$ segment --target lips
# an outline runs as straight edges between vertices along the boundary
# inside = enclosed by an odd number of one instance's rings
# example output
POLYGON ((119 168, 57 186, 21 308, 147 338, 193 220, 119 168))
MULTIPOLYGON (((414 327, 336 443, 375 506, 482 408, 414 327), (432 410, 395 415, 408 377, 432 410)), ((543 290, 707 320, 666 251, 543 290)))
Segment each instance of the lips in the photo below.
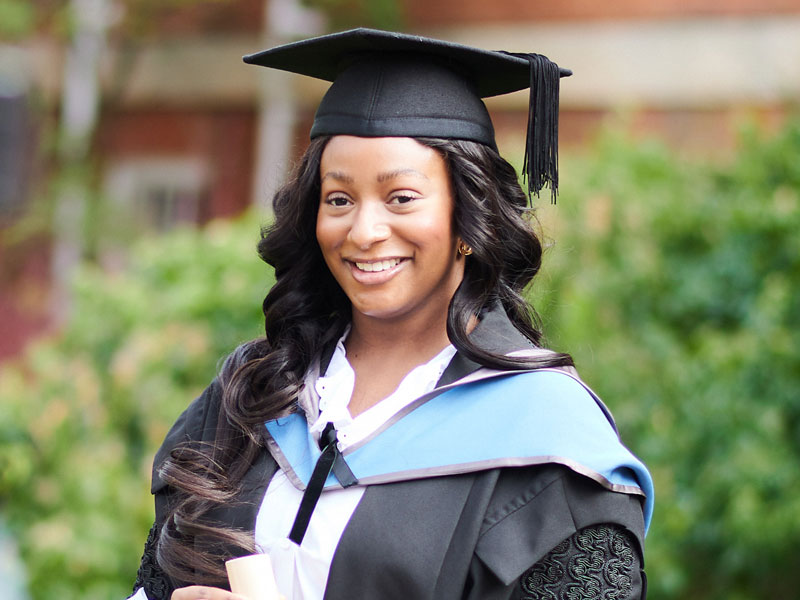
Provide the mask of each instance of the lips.
POLYGON ((365 262, 357 261, 352 261, 359 270, 367 272, 379 272, 388 270, 394 267, 400 263, 402 259, 396 258, 382 260, 365 262))
POLYGON ((365 285, 375 285, 385 283, 394 277, 403 267, 407 260, 403 258, 391 258, 387 259, 371 260, 366 261, 356 260, 346 260, 353 278, 358 282, 365 285))

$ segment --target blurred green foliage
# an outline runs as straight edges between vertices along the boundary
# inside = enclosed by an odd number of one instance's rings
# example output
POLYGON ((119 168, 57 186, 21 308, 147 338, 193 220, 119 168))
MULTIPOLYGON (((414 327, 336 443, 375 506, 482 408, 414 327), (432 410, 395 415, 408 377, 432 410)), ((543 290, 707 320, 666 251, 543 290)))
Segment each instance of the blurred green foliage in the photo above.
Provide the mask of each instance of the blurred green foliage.
POLYGON ((107 274, 90 265, 82 269, 74 280, 74 316, 58 339, 34 345, 20 364, 6 366, 0 373, 0 508, 8 522, 27 566, 33 599, 106 600, 130 595, 145 536, 154 516, 147 483, 153 454, 174 419, 213 377, 219 360, 243 340, 256 337, 263 332, 260 304, 272 281, 271 271, 255 255, 259 224, 250 216, 234 223, 214 222, 202 231, 178 230, 165 237, 143 240, 130 250, 130 265, 122 272, 107 274))
POLYGON ((794 574, 800 569, 800 244, 800 122, 795 120, 772 139, 762 139, 755 129, 745 132, 737 158, 723 168, 691 164, 656 144, 634 144, 612 135, 601 138, 590 159, 568 166, 557 212, 551 223, 556 240, 536 289, 536 299, 552 345, 572 352, 583 377, 608 401, 628 445, 650 465, 656 482, 656 511, 647 546, 651 598, 751 599, 796 597, 794 574))
MULTIPOLYGON (((659 145, 604 134, 591 155, 565 162, 559 206, 540 210, 548 233, 555 241, 532 293, 554 347, 572 352, 585 379, 609 402, 628 445, 649 464, 657 484, 656 516, 647 543, 650 599, 793 598, 795 573, 800 564, 800 326, 800 121, 794 121, 768 140, 746 131, 739 154, 725 166, 694 165, 659 145)), ((19 363, 5 367, 0 376, 0 507, 18 541, 29 572, 33 599, 94 600, 127 596, 153 512, 147 485, 152 454, 174 418, 213 376, 219 360, 240 342, 261 334, 260 303, 272 277, 254 253, 258 223, 248 216, 230 223, 214 223, 201 232, 182 230, 142 241, 131 250, 129 269, 109 274, 87 265, 74 280, 74 316, 60 337, 35 345, 19 363)))
POLYGON ((33 27, 34 21, 34 8, 27 0, 0 0, 0 40, 17 40, 28 34, 33 27))

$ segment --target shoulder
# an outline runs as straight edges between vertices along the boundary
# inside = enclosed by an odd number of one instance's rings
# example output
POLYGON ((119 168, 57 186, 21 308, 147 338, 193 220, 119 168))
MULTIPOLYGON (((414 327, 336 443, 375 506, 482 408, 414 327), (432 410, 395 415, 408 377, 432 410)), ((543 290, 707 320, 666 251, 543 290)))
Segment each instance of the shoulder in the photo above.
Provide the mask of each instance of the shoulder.
POLYGON ((572 416, 581 415, 597 417, 604 425, 608 424, 616 431, 616 427, 611 413, 599 397, 580 377, 574 367, 553 367, 538 369, 521 373, 516 380, 518 385, 528 392, 527 396, 533 402, 544 408, 549 408, 572 416))
POLYGON ((177 419, 167 434, 163 443, 156 455, 154 466, 160 465, 172 449, 180 443, 194 441, 213 441, 216 430, 222 396, 222 381, 231 379, 232 375, 241 367, 250 361, 262 358, 266 352, 267 343, 262 337, 244 343, 240 345, 223 360, 220 373, 197 398, 193 400, 177 419))
POLYGON ((596 441, 618 443, 614 421, 609 411, 596 395, 572 372, 558 368, 541 368, 521 371, 481 369, 453 384, 445 393, 451 398, 459 398, 461 410, 474 404, 476 410, 487 409, 487 399, 491 400, 491 411, 483 410, 481 419, 506 431, 513 422, 513 431, 526 431, 531 434, 544 435, 541 442, 573 445, 579 433, 600 436, 596 441))
POLYGON ((159 475, 159 470, 174 448, 181 444, 194 441, 213 441, 215 435, 222 393, 222 387, 217 377, 211 383, 181 414, 169 430, 162 444, 155 455, 153 463, 151 493, 155 493, 165 486, 159 475))
POLYGON ((174 448, 188 442, 213 442, 216 435, 223 389, 222 380, 228 380, 244 364, 263 357, 267 352, 268 344, 264 338, 257 338, 241 344, 228 355, 223 362, 220 373, 198 397, 194 399, 175 421, 155 455, 153 463, 151 492, 155 493, 164 487, 164 483, 159 476, 159 470, 174 448))
POLYGON ((610 492, 619 492, 645 499, 644 507, 645 523, 649 524, 652 514, 654 493, 652 479, 644 463, 625 446, 620 437, 611 414, 599 397, 576 377, 560 370, 549 369, 508 377, 514 389, 502 390, 501 398, 517 398, 508 407, 514 419, 514 429, 533 456, 549 457, 549 462, 565 466, 585 480, 596 483, 610 492))
POLYGON ((564 522, 577 529, 601 522, 616 523, 643 534, 643 519, 640 496, 612 491, 590 478, 558 463, 516 468, 505 468, 501 470, 485 515, 481 535, 487 534, 509 518, 532 517, 536 515, 546 515, 549 520, 555 515, 562 515, 564 522))

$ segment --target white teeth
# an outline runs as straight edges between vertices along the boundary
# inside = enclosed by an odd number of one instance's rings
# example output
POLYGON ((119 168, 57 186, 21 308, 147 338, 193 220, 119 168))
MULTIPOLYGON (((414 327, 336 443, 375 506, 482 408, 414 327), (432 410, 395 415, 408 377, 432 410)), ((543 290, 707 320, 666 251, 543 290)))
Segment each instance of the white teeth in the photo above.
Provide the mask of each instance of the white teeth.
POLYGON ((390 269, 400 263, 400 259, 395 258, 391 259, 367 263, 361 262, 355 262, 356 267, 360 270, 368 272, 377 272, 390 269))

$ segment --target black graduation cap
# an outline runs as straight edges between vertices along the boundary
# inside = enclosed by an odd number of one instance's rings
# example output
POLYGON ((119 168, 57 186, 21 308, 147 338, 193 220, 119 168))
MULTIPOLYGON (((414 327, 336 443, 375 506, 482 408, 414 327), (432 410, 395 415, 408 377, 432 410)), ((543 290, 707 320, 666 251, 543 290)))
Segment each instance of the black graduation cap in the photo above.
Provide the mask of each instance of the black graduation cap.
POLYGON ((319 105, 311 131, 311 137, 346 134, 364 137, 430 137, 471 140, 496 148, 494 129, 487 110, 481 99, 530 88, 529 116, 524 167, 529 193, 537 193, 547 183, 555 199, 558 182, 557 158, 559 79, 572 74, 541 55, 491 51, 413 35, 360 28, 287 44, 245 56, 244 62, 306 75, 333 83, 319 105))

